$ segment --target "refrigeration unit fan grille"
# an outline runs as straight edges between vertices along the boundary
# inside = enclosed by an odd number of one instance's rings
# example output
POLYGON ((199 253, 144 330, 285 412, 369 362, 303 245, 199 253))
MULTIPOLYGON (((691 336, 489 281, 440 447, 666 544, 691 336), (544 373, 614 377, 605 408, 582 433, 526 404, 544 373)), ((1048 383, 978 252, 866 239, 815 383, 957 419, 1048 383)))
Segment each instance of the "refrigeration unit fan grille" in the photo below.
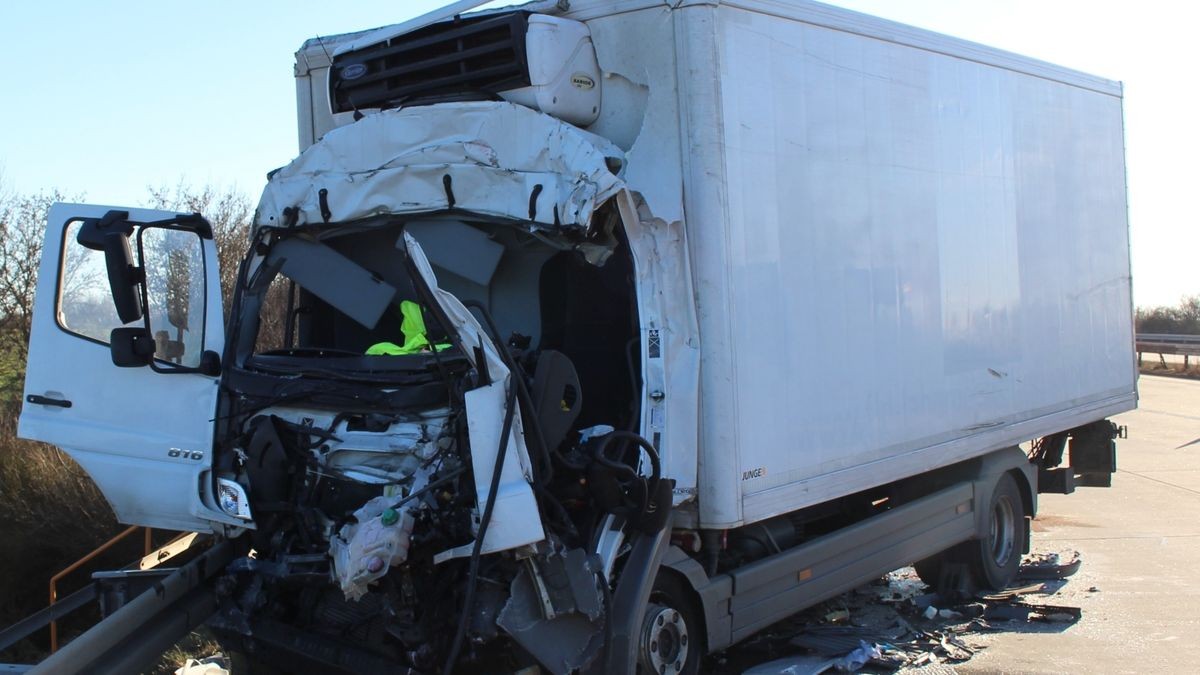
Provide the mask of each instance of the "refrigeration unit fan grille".
POLYGON ((397 107, 413 100, 439 96, 479 94, 492 97, 496 92, 530 85, 526 48, 527 12, 513 12, 439 23, 334 57, 330 77, 331 105, 334 113, 374 108, 397 107))

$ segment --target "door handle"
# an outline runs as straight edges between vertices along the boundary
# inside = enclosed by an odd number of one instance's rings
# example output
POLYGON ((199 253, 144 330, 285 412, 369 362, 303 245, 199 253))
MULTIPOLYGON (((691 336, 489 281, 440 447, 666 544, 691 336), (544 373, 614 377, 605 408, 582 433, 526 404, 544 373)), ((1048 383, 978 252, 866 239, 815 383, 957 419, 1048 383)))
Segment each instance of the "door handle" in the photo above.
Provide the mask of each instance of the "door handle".
POLYGON ((26 399, 29 403, 41 405, 54 406, 64 408, 68 408, 72 407, 72 402, 68 400, 50 398, 39 395, 29 395, 26 399))

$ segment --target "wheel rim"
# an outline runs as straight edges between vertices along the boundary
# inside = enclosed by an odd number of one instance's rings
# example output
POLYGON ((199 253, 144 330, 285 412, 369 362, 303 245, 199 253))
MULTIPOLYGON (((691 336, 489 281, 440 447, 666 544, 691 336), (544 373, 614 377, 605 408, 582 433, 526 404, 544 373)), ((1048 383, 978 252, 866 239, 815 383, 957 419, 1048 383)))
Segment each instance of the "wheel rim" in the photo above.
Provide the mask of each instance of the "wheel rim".
POLYGON ((640 654, 643 667, 650 672, 662 675, 681 672, 686 664, 689 640, 688 628, 681 614, 674 609, 651 603, 647 611, 640 642, 640 654))
POLYGON ((999 567, 1006 566, 1014 552, 1015 532, 1015 520, 1014 509, 1011 501, 1007 496, 998 499, 993 509, 990 536, 992 560, 999 567))

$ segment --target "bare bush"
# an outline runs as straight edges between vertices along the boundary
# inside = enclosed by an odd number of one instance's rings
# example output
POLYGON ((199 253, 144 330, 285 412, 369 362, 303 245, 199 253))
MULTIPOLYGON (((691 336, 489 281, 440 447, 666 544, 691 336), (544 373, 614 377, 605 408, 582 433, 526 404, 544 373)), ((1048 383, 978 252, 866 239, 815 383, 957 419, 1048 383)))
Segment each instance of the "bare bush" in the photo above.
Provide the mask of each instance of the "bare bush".
POLYGON ((1146 308, 1138 308, 1136 315, 1136 330, 1140 333, 1182 334, 1193 335, 1200 334, 1200 295, 1184 296, 1178 306, 1161 306, 1146 308))
POLYGON ((213 227, 220 273, 222 297, 227 319, 234 286, 240 262, 248 250, 253 212, 252 204, 248 197, 232 188, 218 188, 211 185, 196 188, 179 183, 173 187, 149 187, 151 205, 155 208, 184 212, 201 213, 213 227))
POLYGON ((65 201, 64 195, 56 191, 21 196, 0 188, 0 352, 4 359, 0 390, 6 391, 19 390, 22 383, 35 299, 38 272, 49 208, 55 201, 65 201))

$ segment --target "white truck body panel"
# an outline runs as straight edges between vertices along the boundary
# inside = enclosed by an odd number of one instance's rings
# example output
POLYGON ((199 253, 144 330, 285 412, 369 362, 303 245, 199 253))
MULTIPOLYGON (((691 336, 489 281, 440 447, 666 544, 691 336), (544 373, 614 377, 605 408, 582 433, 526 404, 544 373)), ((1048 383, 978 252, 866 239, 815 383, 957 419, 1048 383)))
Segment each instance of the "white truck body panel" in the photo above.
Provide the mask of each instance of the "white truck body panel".
POLYGON ((724 5, 712 12, 720 63, 721 136, 713 150, 722 155, 723 177, 691 188, 724 194, 722 222, 688 227, 697 254, 704 396, 713 391, 721 402, 705 406, 700 466, 733 443, 739 463, 733 476, 708 476, 717 498, 741 486, 741 503, 710 509, 701 494, 701 520, 711 523, 755 521, 1126 410, 1136 403, 1120 92, 1102 84, 1052 79, 985 62, 951 44, 919 48, 724 5), (712 334, 725 332, 722 349, 710 351, 712 334))
MULTIPOLYGON (((697 508, 676 522, 713 528, 732 527, 825 501, 1130 409, 1136 404, 1120 84, 1017 55, 824 5, 799 1, 683 2, 674 7, 643 0, 578 0, 564 16, 588 23, 603 75, 603 109, 590 130, 626 150, 625 184, 642 203, 639 218, 642 232, 675 230, 686 242, 695 303, 667 302, 665 312, 695 312, 699 327, 699 389, 669 372, 658 377, 666 397, 642 421, 647 438, 659 424, 676 430, 662 438, 662 452, 678 466, 695 451, 697 508)), ((658 366, 643 341, 643 371, 658 366)), ((675 348, 694 349, 696 340, 683 334, 675 348)))

